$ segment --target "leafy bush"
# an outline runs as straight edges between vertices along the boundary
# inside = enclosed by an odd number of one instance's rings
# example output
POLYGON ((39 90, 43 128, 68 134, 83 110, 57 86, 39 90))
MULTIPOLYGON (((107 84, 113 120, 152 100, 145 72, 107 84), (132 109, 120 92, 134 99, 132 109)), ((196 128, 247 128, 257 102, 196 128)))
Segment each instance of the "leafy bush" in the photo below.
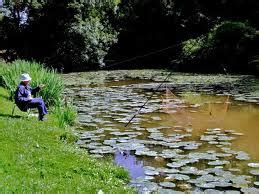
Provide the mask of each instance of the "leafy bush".
POLYGON ((118 33, 109 25, 102 22, 101 18, 97 17, 89 17, 79 23, 74 23, 68 30, 66 34, 67 38, 65 42, 62 44, 58 50, 58 55, 61 56, 61 59, 65 59, 63 63, 68 65, 72 70, 80 70, 97 69, 101 66, 105 66, 103 61, 109 50, 112 45, 117 42, 117 37, 118 33))
POLYGON ((215 26, 208 34, 207 41, 207 45, 210 46, 215 47, 219 46, 223 44, 231 44, 236 45, 244 43, 244 44, 248 41, 252 40, 255 36, 256 32, 254 28, 245 23, 241 22, 224 21, 218 25, 215 26))
POLYGON ((2 68, 1 72, 1 76, 3 81, 3 85, 7 88, 10 93, 10 98, 13 98, 14 96, 15 91, 20 81, 20 75, 23 73, 29 73, 32 78, 31 84, 29 84, 33 87, 35 87, 41 84, 46 84, 45 88, 41 91, 40 90, 39 96, 42 96, 47 105, 51 106, 54 105, 58 105, 60 102, 63 90, 63 83, 61 79, 55 71, 56 70, 46 69, 41 64, 34 62, 30 62, 21 60, 17 60, 12 63, 8 64, 3 64, 0 66, 7 66, 4 68, 2 68))
MULTIPOLYGON (((182 54, 181 56, 182 64, 188 64, 191 68, 190 64, 196 64, 197 70, 201 70, 198 68, 203 68, 214 71, 215 70, 222 70, 221 64, 228 66, 229 70, 238 71, 245 70, 245 66, 248 62, 249 49, 252 41, 255 37, 256 32, 254 28, 245 23, 239 22, 225 21, 212 28, 208 34, 199 37, 195 39, 191 39, 184 42, 182 48, 182 54)), ((196 69, 192 67, 192 70, 196 69)))
POLYGON ((199 37, 195 39, 190 39, 184 42, 183 43, 182 50, 182 54, 186 57, 194 57, 198 52, 199 51, 204 47, 205 43, 205 41, 204 36, 200 36, 202 37, 199 37))

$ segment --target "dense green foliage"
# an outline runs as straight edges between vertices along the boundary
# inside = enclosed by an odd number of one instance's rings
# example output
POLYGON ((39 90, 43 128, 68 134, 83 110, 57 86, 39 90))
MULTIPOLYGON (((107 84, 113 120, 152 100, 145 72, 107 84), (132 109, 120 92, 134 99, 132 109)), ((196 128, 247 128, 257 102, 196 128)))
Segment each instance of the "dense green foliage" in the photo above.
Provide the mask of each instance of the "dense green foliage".
POLYGON ((114 18, 116 3, 111 1, 106 3, 95 3, 84 1, 79 2, 72 0, 58 0, 56 1, 34 1, 30 2, 24 1, 24 4, 15 4, 9 5, 9 9, 17 8, 18 16, 10 17, 6 16, 1 24, 2 33, 0 34, 0 38, 4 44, 2 49, 7 49, 7 58, 20 57, 28 59, 32 58, 50 65, 60 70, 72 71, 81 70, 96 69, 104 65, 104 58, 112 44, 116 43, 118 34, 112 26, 110 20, 114 18), (23 23, 21 19, 21 16, 29 17, 23 23))
POLYGON ((114 30, 105 17, 105 15, 101 15, 101 12, 97 13, 93 12, 93 8, 89 8, 87 11, 89 16, 85 17, 79 14, 75 17, 77 18, 76 22, 72 23, 70 27, 66 31, 65 36, 65 40, 60 46, 57 53, 61 58, 62 64, 71 70, 82 70, 97 69, 102 66, 104 66, 104 58, 107 54, 110 47, 117 41, 117 37, 118 33, 114 30))
POLYGON ((8 91, 0 87, 0 133, 1 139, 0 144, 1 148, 0 153, 0 193, 36 193, 40 192, 49 193, 97 193, 100 189, 105 193, 134 193, 125 187, 124 183, 128 178, 127 172, 122 168, 113 166, 110 161, 98 161, 89 157, 85 150, 79 149, 68 143, 76 141, 71 130, 59 129, 57 119, 51 114, 46 122, 35 122, 37 118, 30 118, 24 117, 23 113, 17 112, 15 117, 11 117, 12 102, 8 100, 8 91))
POLYGON ((251 28, 258 29, 259 25, 258 19, 259 15, 259 2, 255 0, 214 0, 210 1, 200 0, 189 1, 185 0, 133 0, 83 1, 69 0, 43 1, 28 1, 14 2, 5 6, 10 14, 2 14, 0 25, 0 36, 2 55, 9 60, 17 58, 33 59, 54 67, 61 71, 77 71, 102 68, 106 63, 109 70, 111 64, 116 63, 112 68, 142 68, 147 67, 160 68, 164 67, 182 70, 208 70, 212 66, 211 71, 220 71, 217 67, 223 63, 234 71, 250 71, 247 69, 243 69, 239 64, 237 69, 232 69, 236 54, 243 49, 229 49, 224 57, 220 52, 215 62, 215 56, 198 52, 198 47, 193 48, 199 57, 192 55, 185 55, 184 60, 179 60, 182 56, 182 46, 172 46, 184 44, 183 50, 197 42, 198 46, 206 47, 210 44, 211 51, 222 46, 223 39, 228 40, 228 46, 239 45, 242 41, 242 48, 249 50, 240 56, 237 61, 242 62, 244 67, 252 60, 254 55, 258 55, 258 37, 251 43, 251 38, 239 39, 242 33, 251 33, 251 28), (189 68, 188 65, 195 64, 201 61, 203 64, 216 63, 211 65, 204 65, 200 68, 189 68), (133 60, 124 60, 136 56, 146 56, 133 60), (242 31, 237 29, 248 29, 248 31, 242 31), (160 48, 164 51, 156 53, 160 48), (202 61, 197 59, 202 57, 202 61))
POLYGON ((220 71, 224 72, 224 68, 229 74, 229 70, 233 72, 245 71, 252 71, 254 67, 246 66, 248 60, 249 54, 251 47, 251 42, 254 40, 256 32, 252 27, 245 23, 239 22, 224 21, 212 28, 208 34, 202 36, 195 39, 191 39, 183 43, 182 55, 181 62, 182 64, 181 68, 189 69, 193 70, 198 69, 206 71, 220 71))
POLYGON ((19 60, 18 60, 11 63, 9 64, 1 63, 0 66, 4 67, 0 72, 0 76, 2 77, 3 83, 10 93, 10 98, 14 98, 14 93, 17 87, 20 82, 20 75, 23 73, 29 73, 32 78, 31 86, 36 87, 41 84, 45 84, 45 87, 38 95, 42 97, 48 106, 56 105, 60 104, 60 102, 62 98, 63 87, 63 83, 60 77, 56 74, 55 70, 50 70, 46 69, 41 65, 35 62, 30 62, 19 60))
POLYGON ((4 87, 8 90, 9 94, 9 98, 13 100, 14 93, 20 81, 19 78, 22 73, 29 73, 32 78, 32 82, 30 83, 31 87, 38 87, 41 83, 45 85, 44 89, 40 91, 37 95, 43 98, 47 106, 52 110, 53 110, 59 122, 59 126, 63 128, 67 126, 73 126, 76 122, 77 116, 77 112, 71 103, 67 102, 67 98, 63 98, 62 92, 63 94, 64 85, 62 80, 58 74, 54 70, 50 70, 45 68, 41 65, 35 62, 30 62, 19 60, 14 61, 14 62, 7 64, 3 62, 0 63, 0 81, 1 79, 0 86, 4 87))

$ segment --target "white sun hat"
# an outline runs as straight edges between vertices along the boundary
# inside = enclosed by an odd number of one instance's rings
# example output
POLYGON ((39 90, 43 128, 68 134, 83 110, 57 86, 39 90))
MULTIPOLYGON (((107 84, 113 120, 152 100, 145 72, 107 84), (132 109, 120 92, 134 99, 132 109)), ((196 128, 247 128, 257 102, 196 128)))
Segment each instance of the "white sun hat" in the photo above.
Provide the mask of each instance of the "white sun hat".
POLYGON ((32 78, 31 78, 29 74, 25 73, 21 75, 20 80, 23 81, 31 81, 32 78))

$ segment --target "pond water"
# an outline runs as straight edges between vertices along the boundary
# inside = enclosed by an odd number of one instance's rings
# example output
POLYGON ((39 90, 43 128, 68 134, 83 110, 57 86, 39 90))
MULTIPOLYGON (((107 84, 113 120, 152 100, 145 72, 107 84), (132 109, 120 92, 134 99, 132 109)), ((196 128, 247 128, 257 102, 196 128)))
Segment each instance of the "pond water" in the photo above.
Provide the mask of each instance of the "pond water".
POLYGON ((131 180, 130 185, 136 187, 139 192, 156 191, 160 193, 169 193, 173 191, 194 192, 216 192, 227 191, 231 193, 259 193, 258 185, 259 177, 259 142, 259 107, 256 96, 252 97, 253 101, 249 102, 236 101, 233 99, 244 98, 242 94, 230 95, 231 92, 209 92, 205 89, 202 93, 175 90, 169 87, 164 87, 153 95, 152 91, 146 87, 147 82, 153 89, 159 84, 151 80, 132 79, 109 81, 103 84, 87 86, 81 84, 70 86, 65 93, 72 97, 78 109, 79 120, 82 125, 77 131, 80 139, 77 143, 81 148, 85 149, 94 157, 101 158, 112 155, 115 163, 124 167, 130 172, 131 180), (126 128, 125 126, 131 118, 135 115, 139 108, 151 95, 152 97, 148 103, 126 128))

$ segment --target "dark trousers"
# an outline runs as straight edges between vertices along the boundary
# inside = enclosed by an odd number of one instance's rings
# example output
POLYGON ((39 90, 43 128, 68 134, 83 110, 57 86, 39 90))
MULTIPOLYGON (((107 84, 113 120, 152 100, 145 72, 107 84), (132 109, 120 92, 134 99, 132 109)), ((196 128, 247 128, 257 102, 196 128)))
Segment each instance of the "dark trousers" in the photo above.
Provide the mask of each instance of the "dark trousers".
POLYGON ((37 108, 40 116, 44 116, 45 115, 48 113, 47 110, 47 109, 44 102, 42 98, 33 98, 28 104, 28 108, 37 108))

